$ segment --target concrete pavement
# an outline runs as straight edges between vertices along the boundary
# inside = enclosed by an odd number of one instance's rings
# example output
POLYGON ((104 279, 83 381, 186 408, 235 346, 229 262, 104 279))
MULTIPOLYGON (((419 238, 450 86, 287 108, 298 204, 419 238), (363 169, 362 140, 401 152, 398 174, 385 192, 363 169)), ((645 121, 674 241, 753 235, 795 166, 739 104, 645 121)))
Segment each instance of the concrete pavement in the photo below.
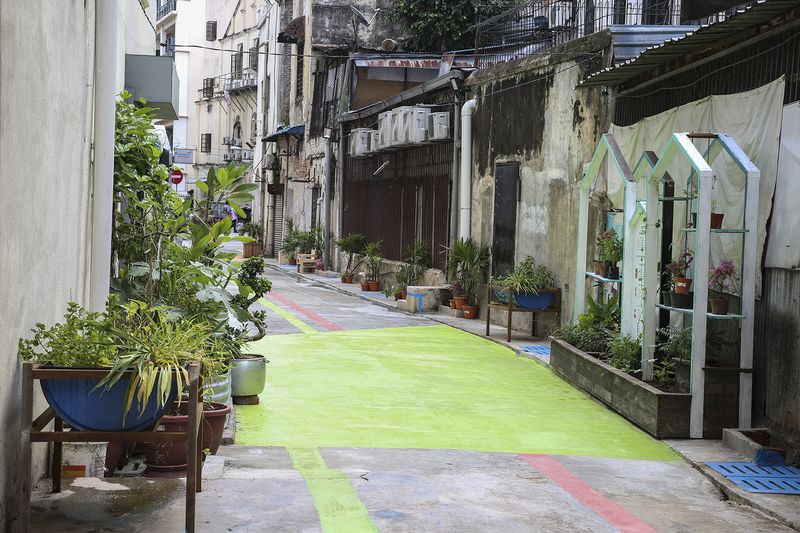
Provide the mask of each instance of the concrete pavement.
MULTIPOLYGON (((270 272, 275 287, 264 303, 269 315, 269 335, 253 347, 270 357, 269 380, 260 406, 239 410, 238 444, 220 449, 226 465, 205 486, 198 499, 198 531, 476 531, 665 531, 790 531, 770 518, 728 501, 700 474, 658 442, 549 373, 547 369, 499 345, 416 316, 402 314, 286 274, 270 272)), ((89 488, 71 485, 59 496, 37 495, 34 502, 36 531, 182 531, 182 482, 173 480, 105 479, 114 485, 89 488)))

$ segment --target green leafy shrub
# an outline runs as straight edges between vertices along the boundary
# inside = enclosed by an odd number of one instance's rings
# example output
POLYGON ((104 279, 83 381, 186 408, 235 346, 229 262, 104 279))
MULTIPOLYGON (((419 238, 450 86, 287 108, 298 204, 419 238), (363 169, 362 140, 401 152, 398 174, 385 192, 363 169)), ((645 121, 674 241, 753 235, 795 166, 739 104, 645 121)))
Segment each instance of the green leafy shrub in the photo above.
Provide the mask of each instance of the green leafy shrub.
POLYGON ((555 288, 556 284, 554 273, 547 266, 535 263, 535 260, 529 256, 524 261, 517 265, 513 271, 506 276, 497 278, 492 282, 502 287, 518 293, 527 293, 538 294, 539 291, 555 288))
POLYGON ((352 275, 355 270, 360 266, 361 261, 355 262, 355 257, 358 253, 363 255, 366 243, 366 238, 363 234, 357 233, 350 233, 345 235, 335 243, 341 250, 347 254, 347 263, 343 274, 348 275, 352 275))
POLYGON ((560 327, 551 333, 552 337, 562 340, 578 349, 588 353, 603 355, 608 351, 610 337, 607 332, 585 324, 578 323, 576 324, 564 324, 560 327))
POLYGON ((600 259, 613 265, 619 262, 623 256, 623 243, 615 230, 611 229, 602 233, 597 237, 596 242, 600 259))
POLYGON ((612 366, 628 373, 636 371, 641 367, 641 343, 639 339, 634 339, 625 335, 617 335, 611 338, 608 347, 608 363, 612 366))

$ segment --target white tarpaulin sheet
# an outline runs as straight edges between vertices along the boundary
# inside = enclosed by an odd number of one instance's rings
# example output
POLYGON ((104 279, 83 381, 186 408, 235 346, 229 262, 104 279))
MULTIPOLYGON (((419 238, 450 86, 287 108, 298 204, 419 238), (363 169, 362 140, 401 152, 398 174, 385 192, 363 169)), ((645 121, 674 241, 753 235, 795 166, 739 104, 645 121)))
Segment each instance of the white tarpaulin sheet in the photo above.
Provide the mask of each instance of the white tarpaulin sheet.
MULTIPOLYGON (((775 186, 784 94, 784 80, 782 76, 776 81, 751 91, 729 95, 711 96, 649 117, 633 125, 624 127, 613 125, 610 130, 632 168, 645 150, 652 150, 659 156, 671 134, 677 132, 711 132, 726 133, 733 138, 761 172, 758 225, 757 257, 762 257, 766 233, 766 226, 770 213, 775 186)), ((745 176, 727 154, 722 154, 712 166, 717 176, 712 193, 715 211, 724 213, 723 228, 738 228, 743 225, 745 176)), ((716 265, 723 259, 732 259, 739 266, 741 257, 741 236, 737 234, 711 234, 711 264, 716 265)), ((675 182, 675 195, 686 194, 686 185, 690 167, 683 158, 676 158, 668 170, 675 182)), ((614 206, 622 206, 623 192, 621 180, 608 179, 608 195, 614 206)), ((683 239, 688 239, 688 248, 693 249, 693 234, 681 232, 681 224, 676 223, 673 243, 676 248, 683 245, 683 239)), ((686 220, 686 202, 675 202, 674 216, 676 221, 686 220)), ((708 145, 708 139, 697 139, 695 144, 700 152, 704 153, 708 145)), ((758 267, 756 278, 756 295, 761 291, 761 273, 758 267)), ((643 197, 644 187, 640 187, 639 198, 643 197)))
POLYGON ((793 269, 800 269, 800 210, 797 203, 800 198, 800 103, 796 102, 784 107, 783 116, 773 212, 765 262, 766 267, 793 269))

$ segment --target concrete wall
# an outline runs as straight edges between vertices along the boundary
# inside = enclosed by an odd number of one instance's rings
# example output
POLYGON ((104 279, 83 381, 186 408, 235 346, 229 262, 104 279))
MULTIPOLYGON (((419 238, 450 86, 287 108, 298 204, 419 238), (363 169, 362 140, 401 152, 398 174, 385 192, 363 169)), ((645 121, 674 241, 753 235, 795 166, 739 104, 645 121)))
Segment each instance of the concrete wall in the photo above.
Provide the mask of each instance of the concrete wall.
MULTIPOLYGON (((473 156, 471 233, 474 238, 491 246, 494 208, 494 171, 497 163, 516 161, 520 167, 515 260, 519 262, 529 255, 552 269, 563 292, 562 319, 571 316, 578 213, 578 196, 574 187, 582 174, 584 164, 589 161, 599 138, 609 127, 611 114, 611 99, 599 90, 573 89, 590 65, 586 63, 587 54, 596 54, 596 62, 608 61, 610 56, 610 33, 603 32, 554 48, 551 55, 533 56, 478 71, 467 79, 468 89, 479 99, 473 120, 473 156)), ((518 327, 526 330, 530 319, 521 315, 518 327)))
MULTIPOLYGON (((0 182, 4 185, 0 199, 0 233, 0 272, 4 273, 0 291, 3 318, 0 322, 0 415, 4 436, 0 441, 0 529, 12 529, 16 518, 19 440, 20 368, 17 358, 17 340, 28 333, 36 322, 52 323, 62 316, 68 301, 85 302, 88 295, 88 224, 90 193, 89 147, 91 139, 92 93, 86 89, 93 85, 94 25, 94 2, 72 1, 58 3, 42 2, 18 3, 0 13, 0 124, 0 182)), ((45 446, 35 447, 33 475, 36 479, 44 472, 45 446)), ((44 401, 38 396, 34 409, 41 409, 44 401)))

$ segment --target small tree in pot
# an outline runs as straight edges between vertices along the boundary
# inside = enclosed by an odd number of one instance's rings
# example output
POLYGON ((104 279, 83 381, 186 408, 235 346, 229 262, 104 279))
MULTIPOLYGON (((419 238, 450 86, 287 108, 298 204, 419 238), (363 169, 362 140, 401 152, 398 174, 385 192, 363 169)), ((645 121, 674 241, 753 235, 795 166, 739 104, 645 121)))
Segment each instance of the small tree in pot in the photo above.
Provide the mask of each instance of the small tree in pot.
POLYGON ((253 239, 253 242, 245 242, 243 245, 243 257, 247 258, 263 254, 264 227, 260 223, 252 222, 247 222, 241 226, 241 233, 253 239))
POLYGON ((347 254, 347 261, 345 269, 342 273, 342 283, 353 283, 354 272, 360 265, 363 260, 355 260, 355 255, 364 253, 366 238, 363 234, 357 233, 350 233, 335 242, 335 243, 341 250, 347 254))
POLYGON ((380 283, 379 279, 380 273, 380 267, 382 259, 381 252, 382 241, 381 241, 367 243, 365 247, 365 260, 367 271, 367 282, 370 291, 380 291, 380 283))
POLYGON ((465 289, 466 302, 462 307, 464 314, 464 318, 471 319, 477 318, 479 309, 478 302, 478 296, 481 285, 486 281, 489 264, 489 250, 488 246, 476 243, 472 238, 466 240, 465 253, 459 266, 459 277, 465 289))

